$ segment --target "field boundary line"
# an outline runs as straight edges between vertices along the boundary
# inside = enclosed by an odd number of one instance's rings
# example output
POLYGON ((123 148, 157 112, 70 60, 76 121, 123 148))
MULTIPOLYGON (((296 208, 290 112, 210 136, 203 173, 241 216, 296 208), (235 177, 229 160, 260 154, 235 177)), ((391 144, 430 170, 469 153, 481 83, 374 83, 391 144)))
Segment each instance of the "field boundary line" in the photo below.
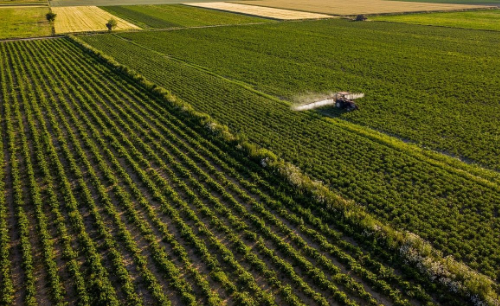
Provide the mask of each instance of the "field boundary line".
MULTIPOLYGON (((432 149, 423 148, 414 142, 407 143, 385 132, 377 130, 343 119, 327 117, 323 120, 333 121, 344 126, 354 133, 370 140, 407 154, 419 160, 429 163, 434 166, 445 170, 450 173, 459 175, 467 179, 471 179, 500 193, 500 173, 477 164, 470 164, 457 157, 450 156, 432 149)), ((289 101, 283 100, 271 95, 258 90, 249 84, 242 81, 228 78, 218 74, 204 67, 154 50, 127 39, 116 34, 114 36, 143 49, 188 66, 197 70, 232 83, 260 96, 288 106, 292 105, 289 101)))
POLYGON ((197 111, 189 104, 175 97, 167 90, 149 81, 143 76, 74 36, 68 36, 69 40, 86 52, 102 61, 115 71, 136 82, 166 103, 172 104, 180 114, 193 119, 193 123, 208 129, 223 141, 240 146, 242 151, 252 160, 261 162, 262 166, 269 169, 296 188, 302 191, 315 202, 336 215, 341 215, 347 223, 366 235, 372 237, 384 246, 394 251, 397 256, 402 256, 409 264, 414 265, 426 276, 435 282, 439 283, 455 294, 459 294, 476 305, 500 305, 499 288, 498 284, 486 276, 472 269, 464 263, 458 262, 451 256, 443 257, 441 252, 433 248, 431 244, 413 233, 398 231, 376 219, 361 206, 352 201, 343 198, 319 182, 313 180, 294 165, 279 158, 272 152, 243 139, 232 133, 227 126, 220 124, 205 113, 197 111))

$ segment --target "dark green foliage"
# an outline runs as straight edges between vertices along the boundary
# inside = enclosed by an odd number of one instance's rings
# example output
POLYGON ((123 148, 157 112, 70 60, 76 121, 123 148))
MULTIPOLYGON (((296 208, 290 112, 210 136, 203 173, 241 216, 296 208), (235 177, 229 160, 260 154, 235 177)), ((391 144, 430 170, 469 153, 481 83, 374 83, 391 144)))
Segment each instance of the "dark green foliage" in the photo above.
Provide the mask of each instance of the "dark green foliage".
POLYGON ((117 21, 115 19, 111 19, 106 23, 106 27, 107 27, 109 32, 111 32, 117 25, 117 21))
POLYGON ((47 21, 52 22, 54 22, 57 16, 58 15, 52 12, 50 12, 46 14, 46 17, 47 21))

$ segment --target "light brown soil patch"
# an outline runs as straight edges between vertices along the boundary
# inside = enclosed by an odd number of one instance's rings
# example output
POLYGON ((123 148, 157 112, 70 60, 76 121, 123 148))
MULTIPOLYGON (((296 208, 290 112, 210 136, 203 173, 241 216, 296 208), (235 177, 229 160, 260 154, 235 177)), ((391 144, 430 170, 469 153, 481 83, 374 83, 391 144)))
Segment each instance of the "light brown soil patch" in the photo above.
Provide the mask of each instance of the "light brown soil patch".
POLYGON ((282 20, 311 19, 332 18, 332 16, 321 14, 305 12, 301 12, 290 10, 256 6, 252 5, 240 4, 235 3, 215 2, 208 3, 184 3, 187 5, 195 6, 205 8, 220 10, 239 13, 282 20))
POLYGON ((484 8, 487 6, 473 5, 434 3, 404 2, 396 1, 372 0, 283 0, 256 0, 254 1, 238 1, 238 3, 244 3, 249 5, 262 6, 295 10, 319 13, 338 15, 373 14, 392 13, 397 13, 412 12, 461 10, 477 8, 484 8))
POLYGON ((117 26, 114 30, 140 29, 139 27, 115 16, 95 6, 80 6, 76 7, 56 7, 52 8, 53 12, 57 14, 56 20, 54 23, 56 34, 63 33, 97 31, 106 31, 107 29, 105 25, 111 19, 115 19, 117 22, 117 26))

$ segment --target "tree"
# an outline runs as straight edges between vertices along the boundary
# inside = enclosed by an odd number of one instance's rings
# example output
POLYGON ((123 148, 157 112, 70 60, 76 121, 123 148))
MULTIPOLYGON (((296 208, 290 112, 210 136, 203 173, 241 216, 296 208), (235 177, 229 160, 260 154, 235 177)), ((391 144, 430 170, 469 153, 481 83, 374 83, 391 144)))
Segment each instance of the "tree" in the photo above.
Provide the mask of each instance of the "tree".
POLYGON ((58 14, 52 13, 54 12, 50 12, 46 14, 46 17, 47 21, 52 22, 50 23, 54 22, 57 15, 58 14))
POLYGON ((117 21, 115 19, 111 19, 106 23, 106 27, 107 27, 109 32, 111 32, 117 25, 117 21))
POLYGON ((357 15, 355 21, 363 21, 367 20, 367 17, 363 15, 357 15))

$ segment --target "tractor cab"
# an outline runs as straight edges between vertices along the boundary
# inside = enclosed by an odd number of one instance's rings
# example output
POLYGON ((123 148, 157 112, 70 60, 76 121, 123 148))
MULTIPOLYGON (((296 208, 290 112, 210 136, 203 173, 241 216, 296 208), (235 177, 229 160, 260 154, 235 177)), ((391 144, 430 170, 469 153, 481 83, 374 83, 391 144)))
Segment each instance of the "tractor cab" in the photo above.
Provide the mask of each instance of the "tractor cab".
POLYGON ((358 110, 359 108, 353 100, 352 94, 348 92, 339 92, 334 95, 335 105, 336 108, 349 111, 358 110))

